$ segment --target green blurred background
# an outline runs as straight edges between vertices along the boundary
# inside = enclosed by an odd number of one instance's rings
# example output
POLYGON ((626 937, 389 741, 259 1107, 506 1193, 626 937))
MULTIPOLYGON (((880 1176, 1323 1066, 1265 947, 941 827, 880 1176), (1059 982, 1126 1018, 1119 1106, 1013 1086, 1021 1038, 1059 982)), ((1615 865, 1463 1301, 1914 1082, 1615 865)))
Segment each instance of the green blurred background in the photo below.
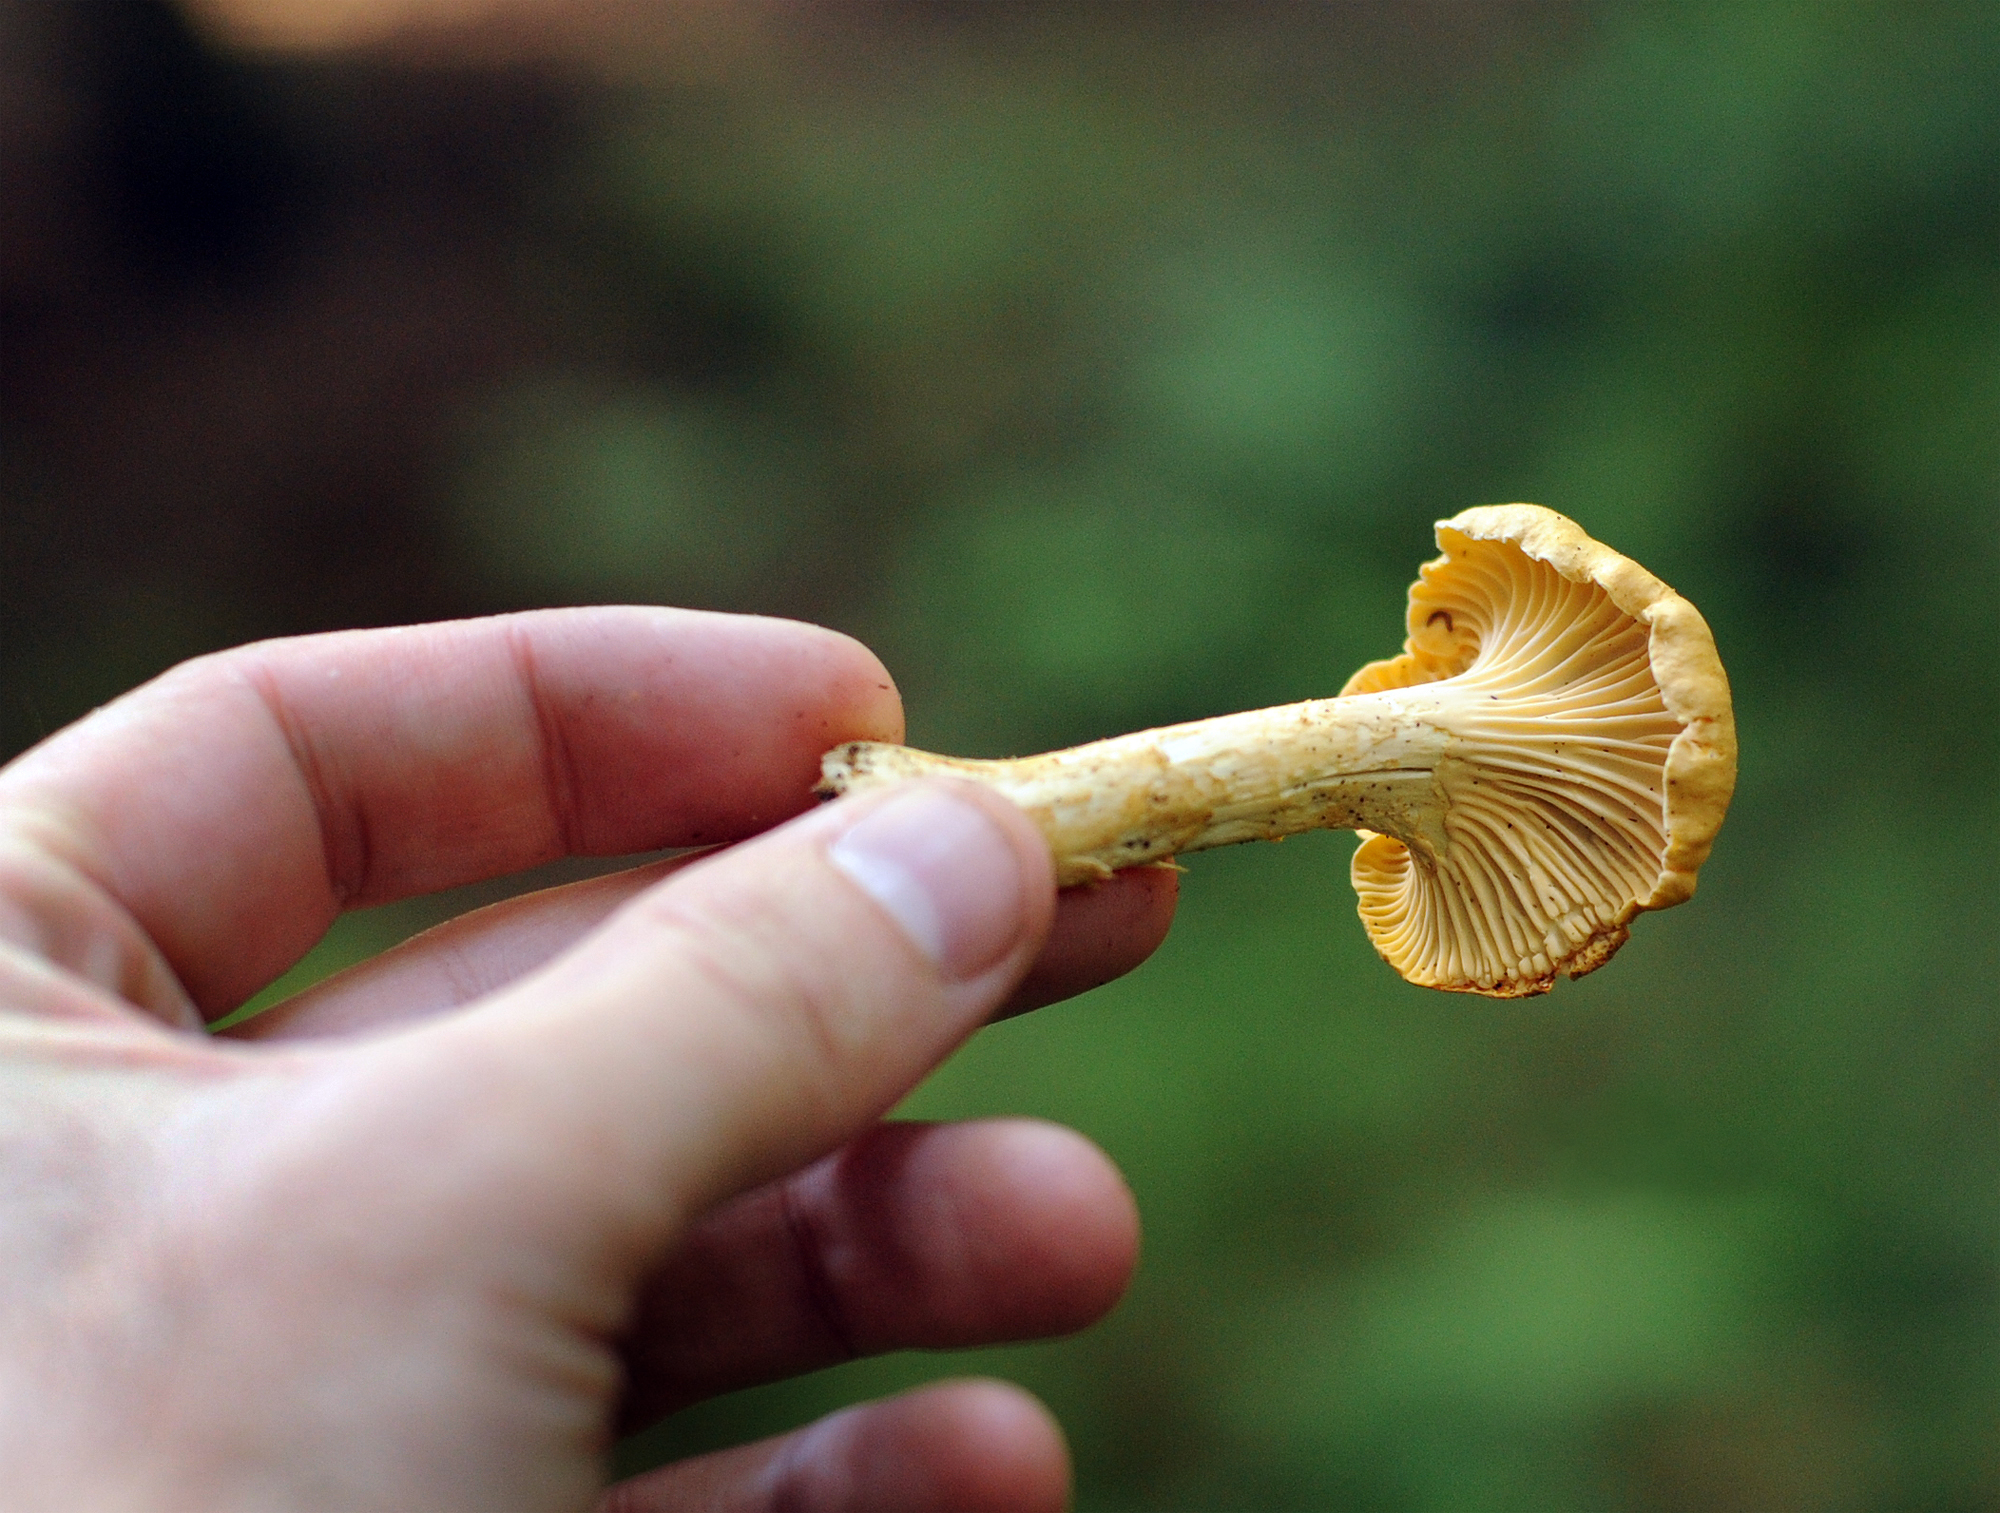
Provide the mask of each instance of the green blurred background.
MULTIPOLYGON (((1480 501, 1543 501, 1653 568, 1707 612, 1735 682, 1744 762, 1736 807, 1691 907, 1644 920, 1612 969, 1539 1000, 1501 1004, 1411 989, 1374 958, 1354 917, 1340 836, 1194 858, 1175 936, 1133 979, 985 1034, 913 1099, 915 1114, 1040 1113, 1087 1130, 1124 1166, 1147 1217, 1147 1253, 1129 1300, 1102 1328, 1051 1346, 861 1364, 700 1408, 620 1452, 627 1467, 787 1426, 842 1402, 955 1370, 997 1371, 1044 1394, 1073 1435, 1083 1509, 1966 1511, 2000 1507, 2000 912, 1993 897, 2000 679, 2000 8, 1989 5, 916 5, 537 8, 341 49, 246 49, 158 4, 13 0, 0 8, 0 746, 9 754, 177 659, 253 636, 629 598, 808 617, 863 636, 897 675, 919 744, 1002 753, 1336 689, 1356 664, 1397 648, 1403 591, 1439 517, 1480 501)), ((289 983, 352 961, 488 891, 350 916, 289 983)))

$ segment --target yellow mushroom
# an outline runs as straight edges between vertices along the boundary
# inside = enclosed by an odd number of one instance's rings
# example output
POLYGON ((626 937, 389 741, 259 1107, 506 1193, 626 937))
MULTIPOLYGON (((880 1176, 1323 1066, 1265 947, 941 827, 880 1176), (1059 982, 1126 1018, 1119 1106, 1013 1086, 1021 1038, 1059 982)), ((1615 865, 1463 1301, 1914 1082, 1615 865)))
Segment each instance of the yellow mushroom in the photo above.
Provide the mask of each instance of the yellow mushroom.
POLYGON ((1410 595, 1405 652, 1354 673, 1339 696, 1154 729, 1032 757, 994 761, 946 757, 881 743, 848 743, 826 754, 819 793, 828 797, 927 775, 986 782, 1026 810, 1051 843, 1061 884, 1072 885, 1185 852, 1319 828, 1353 828, 1363 837, 1351 864, 1361 917, 1376 948, 1406 979, 1424 986, 1507 997, 1546 992, 1559 972, 1576 978, 1603 964, 1627 938, 1632 917, 1688 899, 1727 808, 1735 777, 1735 737, 1727 680, 1702 616, 1656 577, 1541 506, 1518 504, 1474 508, 1436 526, 1442 556, 1424 565, 1410 595))

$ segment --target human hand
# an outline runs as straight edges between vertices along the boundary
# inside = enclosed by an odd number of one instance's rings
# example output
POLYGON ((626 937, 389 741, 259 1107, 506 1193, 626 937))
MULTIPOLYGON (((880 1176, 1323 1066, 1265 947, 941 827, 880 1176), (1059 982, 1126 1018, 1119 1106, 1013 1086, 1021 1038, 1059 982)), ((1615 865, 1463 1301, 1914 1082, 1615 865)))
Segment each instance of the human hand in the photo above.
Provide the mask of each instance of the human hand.
MULTIPOLYGON (((1116 1301, 1136 1253, 1136 1215, 1118 1174, 1081 1136, 1024 1120, 930 1127, 877 1122, 925 1073, 995 1012, 1077 992, 1144 959, 1172 913, 1172 874, 1140 872, 1057 901, 1044 843, 1006 803, 954 784, 829 805, 728 849, 510 901, 433 931, 219 1038, 202 1031, 297 960, 342 910, 508 874, 552 858, 741 841, 803 808, 821 750, 846 739, 899 739, 900 708, 879 663, 844 637, 785 622, 618 608, 263 643, 180 667, 0 770, 0 1488, 8 1509, 582 1510, 598 1500, 610 1436, 706 1395, 877 1350, 1027 1338, 1081 1327, 1116 1301)), ((788 1437, 661 1469, 604 1494, 604 1510, 1058 1508, 1068 1483, 1060 1436, 1033 1401, 999 1384, 958 1383, 847 1411, 788 1437)))

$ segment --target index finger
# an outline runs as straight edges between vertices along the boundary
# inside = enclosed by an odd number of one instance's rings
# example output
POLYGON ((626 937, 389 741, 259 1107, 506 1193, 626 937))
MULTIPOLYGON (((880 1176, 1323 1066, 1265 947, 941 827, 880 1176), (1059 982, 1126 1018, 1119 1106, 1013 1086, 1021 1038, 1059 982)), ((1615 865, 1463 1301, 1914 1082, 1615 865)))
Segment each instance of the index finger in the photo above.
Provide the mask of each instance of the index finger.
POLYGON ((848 738, 898 739, 901 709, 890 679, 867 649, 836 633, 788 621, 625 606, 555 611, 261 643, 185 664, 54 737, 0 773, 0 829, 89 878, 152 938, 195 1002, 210 1015, 233 1006, 302 956, 344 907, 378 903, 517 871, 564 854, 605 855, 741 839, 808 807, 820 752, 848 738))

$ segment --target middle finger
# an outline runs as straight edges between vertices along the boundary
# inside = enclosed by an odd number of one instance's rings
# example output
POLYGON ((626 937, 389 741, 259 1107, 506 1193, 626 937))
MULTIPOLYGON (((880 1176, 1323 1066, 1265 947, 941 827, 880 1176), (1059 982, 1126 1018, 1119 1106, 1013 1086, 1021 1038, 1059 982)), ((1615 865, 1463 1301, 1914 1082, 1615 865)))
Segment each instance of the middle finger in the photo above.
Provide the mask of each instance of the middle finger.
POLYGON ((1118 1301, 1137 1259, 1138 1219, 1132 1196, 1110 1160, 1083 1136, 1053 1124, 1017 1119, 951 1124, 887 1123, 798 1174, 733 1200, 705 1218, 644 1290, 627 1345, 628 1392, 621 1422, 632 1431, 707 1396, 892 1349, 964 1347, 1065 1334, 1092 1323, 1118 1301))

